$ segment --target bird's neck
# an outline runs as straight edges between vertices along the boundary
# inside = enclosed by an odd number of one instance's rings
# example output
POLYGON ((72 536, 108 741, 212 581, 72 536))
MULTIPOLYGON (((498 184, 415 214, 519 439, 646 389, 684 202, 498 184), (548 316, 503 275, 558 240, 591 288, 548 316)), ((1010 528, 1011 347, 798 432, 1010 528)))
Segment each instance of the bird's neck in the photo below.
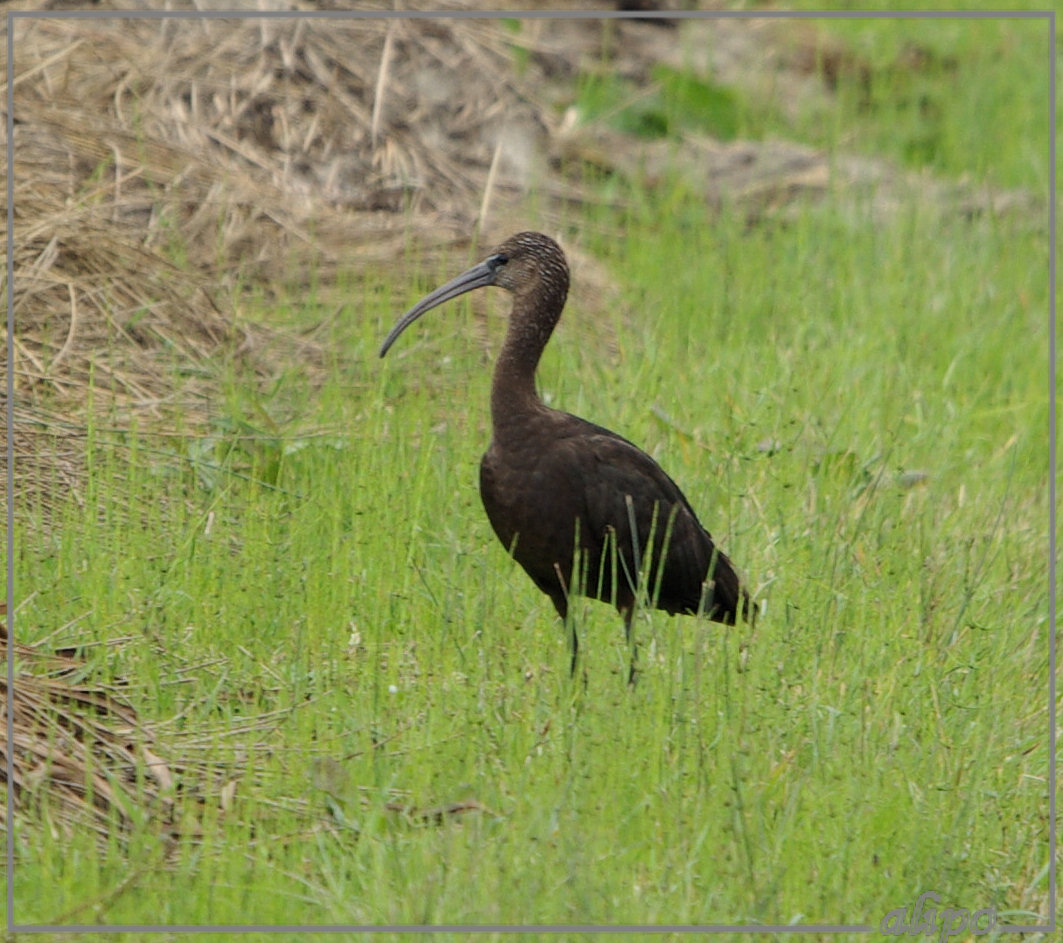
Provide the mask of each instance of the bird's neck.
POLYGON ((539 310, 530 316, 518 298, 511 313, 506 337, 494 370, 491 398, 492 423, 496 437, 510 433, 520 436, 522 428, 526 433, 528 423, 547 409, 536 391, 535 374, 540 358, 560 312, 539 310))

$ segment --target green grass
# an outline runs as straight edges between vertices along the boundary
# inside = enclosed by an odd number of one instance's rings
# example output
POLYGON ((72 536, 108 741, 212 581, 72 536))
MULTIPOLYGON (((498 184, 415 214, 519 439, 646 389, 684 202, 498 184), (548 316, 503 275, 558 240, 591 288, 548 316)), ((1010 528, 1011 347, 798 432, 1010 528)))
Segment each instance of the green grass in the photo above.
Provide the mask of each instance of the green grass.
MULTIPOLYGON (((791 66, 780 72, 766 58, 763 65, 751 64, 740 87, 723 84, 717 78, 657 65, 644 87, 604 67, 578 76, 574 98, 584 122, 602 123, 644 138, 677 138, 687 133, 708 134, 719 140, 787 138, 845 155, 860 154, 892 162, 895 166, 1005 187, 1035 188, 1043 193, 1048 187, 1049 25, 1045 19, 926 20, 813 18, 770 33, 783 61, 807 62, 807 75, 791 66), (807 61, 812 49, 821 49, 819 62, 807 61)), ((683 58, 700 63, 714 40, 714 24, 708 20, 684 35, 683 58)))
POLYGON ((1048 71, 1049 27, 1048 21, 1004 19, 930 21, 887 19, 879 21, 817 21, 817 27, 853 53, 850 72, 838 85, 840 104, 812 103, 794 120, 790 131, 831 149, 888 157, 902 166, 1005 187, 1034 187, 1043 193, 1048 186, 1046 152, 1048 137, 1049 91, 1048 71))
MULTIPOLYGON (((62 841, 23 827, 15 876, 19 922, 116 923, 873 923, 932 889, 947 907, 995 908, 1002 922, 1033 923, 1047 916, 1047 253, 1044 231, 1015 218, 944 219, 917 197, 888 222, 826 200, 787 222, 751 228, 727 211, 712 223, 684 190, 647 195, 629 213, 571 220, 571 237, 616 272, 619 302, 599 313, 570 307, 543 362, 539 380, 553 403, 611 427, 657 456, 767 601, 755 633, 644 612, 636 622, 645 670, 630 691, 620 619, 599 603, 578 606, 587 685, 568 679, 566 641, 548 603, 498 546, 479 504, 475 469, 488 437, 488 364, 464 302, 454 303, 419 322, 382 363, 375 355, 381 338, 420 287, 388 281, 354 290, 346 316, 331 323, 336 359, 322 387, 311 387, 298 366, 267 392, 234 372, 205 434, 186 438, 92 427, 85 508, 71 500, 48 529, 36 508, 20 505, 16 573, 20 638, 29 642, 69 622, 95 640, 127 638, 121 646, 89 650, 95 677, 128 677, 143 715, 167 722, 158 752, 177 751, 189 731, 217 730, 214 758, 242 776, 231 804, 182 805, 187 837, 167 850, 148 821, 101 854, 88 835, 62 841), (472 799, 484 809, 428 826, 385 808, 392 801, 425 810, 472 799), (269 733, 224 736, 224 730, 279 711, 269 733)), ((314 323, 323 315, 311 298, 279 312, 286 324, 314 323)), ((487 322, 492 353, 501 338, 501 316, 487 322)))

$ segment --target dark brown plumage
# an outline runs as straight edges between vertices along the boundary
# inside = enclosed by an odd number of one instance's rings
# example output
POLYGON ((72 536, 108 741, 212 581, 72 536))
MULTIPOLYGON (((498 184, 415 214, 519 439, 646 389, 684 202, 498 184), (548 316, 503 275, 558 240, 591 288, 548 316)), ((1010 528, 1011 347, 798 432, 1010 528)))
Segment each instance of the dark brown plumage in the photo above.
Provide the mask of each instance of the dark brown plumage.
MULTIPOLYGON (((534 371, 563 309, 570 283, 565 255, 555 241, 541 233, 527 232, 511 236, 483 261, 426 296, 397 322, 380 349, 382 358, 403 331, 429 309, 476 288, 493 285, 506 289, 514 297, 507 334, 494 371, 491 396, 492 440, 481 464, 480 482, 483 505, 500 541, 553 603, 561 619, 567 620, 569 595, 583 595, 615 604, 624 618, 629 638, 640 573, 644 576, 647 596, 655 607, 672 613, 701 614, 715 621, 734 624, 737 614, 751 620, 757 611, 728 558, 718 548, 675 483, 647 454, 611 431, 543 404, 536 392, 534 371)), ((572 630, 572 668, 574 672, 579 642, 572 630)))

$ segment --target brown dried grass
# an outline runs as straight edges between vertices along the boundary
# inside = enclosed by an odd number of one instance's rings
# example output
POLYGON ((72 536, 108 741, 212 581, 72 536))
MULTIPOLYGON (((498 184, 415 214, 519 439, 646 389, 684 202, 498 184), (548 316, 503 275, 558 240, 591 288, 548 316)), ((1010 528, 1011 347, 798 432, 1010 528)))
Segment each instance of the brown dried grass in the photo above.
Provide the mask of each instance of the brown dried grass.
MULTIPOLYGON (((0 651, 4 655, 0 681, 0 788, 6 786, 9 756, 13 770, 14 810, 20 833, 43 828, 57 841, 89 829, 104 844, 124 837, 132 826, 146 827, 166 838, 194 838, 201 833, 205 806, 227 813, 240 790, 261 788, 260 775, 247 764, 247 755, 268 756, 276 727, 291 714, 286 708, 219 727, 195 728, 175 720, 158 722, 142 718, 134 705, 141 692, 120 680, 108 684, 93 679, 91 664, 82 653, 98 643, 84 639, 55 649, 46 640, 32 647, 9 640, 6 623, 0 621, 0 651), (6 663, 10 645, 14 653, 14 695, 7 685, 6 663), (7 712, 10 708, 14 738, 7 739, 7 712)), ((304 818, 311 829, 319 822, 303 797, 276 797, 273 803, 304 818)), ((215 666, 201 663, 179 671, 181 681, 194 683, 194 674, 215 666)), ((0 803, 0 832, 8 828, 8 805, 0 803)), ((51 635, 67 637, 70 626, 55 629, 51 635)), ((110 648, 126 643, 121 639, 106 643, 110 648)), ((0 603, 0 616, 6 615, 6 605, 0 603)))
MULTIPOLYGON (((49 825, 54 838, 61 838, 77 827, 90 827, 104 840, 134 819, 133 809, 147 810, 166 828, 172 821, 175 784, 172 768, 154 751, 153 731, 141 721, 131 703, 116 688, 85 680, 85 663, 68 651, 51 651, 15 643, 15 695, 11 698, 6 677, 1 678, 0 777, 6 783, 8 759, 12 762, 15 809, 49 825), (11 710, 14 740, 7 740, 7 710, 11 710)), ((7 803, 0 807, 0 827, 7 828, 7 803)), ((0 644, 9 645, 6 626, 0 622, 0 644)))
MULTIPOLYGON (((237 316, 241 286, 331 286, 338 271, 398 265, 413 245, 422 264, 487 235, 489 242, 527 224, 514 216, 529 188, 539 192, 539 219, 560 221, 562 205, 596 200, 566 169, 588 163, 603 172, 652 180, 678 166, 712 206, 722 200, 749 206, 754 217, 837 183, 888 190, 892 173, 868 160, 828 165, 825 154, 779 142, 639 141, 560 113, 572 78, 611 47, 610 70, 647 81, 652 62, 683 62, 674 33, 638 24, 530 20, 519 38, 524 54, 517 68, 504 26, 496 21, 424 19, 137 20, 116 18, 16 20, 15 161, 16 380, 19 396, 47 391, 73 409, 90 377, 121 404, 162 416, 178 385, 209 392, 210 362, 220 349, 238 354, 260 373, 294 352, 288 341, 237 316), (175 359, 188 374, 174 377, 175 359)), ((772 58, 778 38, 762 24, 715 24, 715 40, 732 44, 744 69, 755 71, 772 58)), ((197 10, 197 4, 156 0, 139 8, 197 10)), ((20 0, 21 9, 48 10, 55 0, 20 0)), ((809 66, 793 53, 790 69, 803 76, 809 66)))
MULTIPOLYGON (((583 165, 649 182, 679 168, 704 195, 708 211, 723 200, 748 207, 753 219, 837 184, 888 191, 894 179, 889 169, 870 161, 828 162, 824 154, 780 142, 640 141, 560 113, 573 77, 611 48, 610 70, 648 82, 651 63, 684 61, 674 33, 641 24, 530 20, 520 36, 522 59, 517 67, 504 25, 496 21, 425 19, 293 19, 35 19, 16 22, 15 105, 15 376, 19 397, 48 393, 66 410, 75 410, 90 379, 120 406, 163 419, 171 402, 212 392, 213 362, 221 350, 268 376, 296 352, 302 364, 321 357, 312 340, 285 337, 239 317, 240 288, 299 290, 311 284, 327 296, 338 272, 399 265, 413 246, 423 266, 481 239, 491 242, 528 223, 515 217, 523 196, 536 189, 539 220, 562 220, 562 206, 596 200, 565 168, 583 165)), ((772 51, 780 38, 762 24, 718 23, 713 36, 734 48, 739 68, 809 70, 798 54, 789 66, 772 51)), ((154 0, 138 7, 198 11, 200 4, 154 0)), ((21 9, 49 10, 58 0, 19 0, 21 9)), ((601 283, 590 285, 586 299, 601 297, 601 283)))
MULTIPOLYGON (((17 26, 15 166, 16 377, 20 394, 46 388, 60 397, 71 396, 90 379, 134 405, 162 401, 173 392, 172 370, 160 360, 200 364, 219 348, 254 346, 253 330, 233 316, 232 286, 281 277, 308 280, 308 265, 322 278, 321 267, 380 263, 398 255, 411 230, 406 210, 414 207, 427 228, 441 207, 479 203, 474 155, 414 145, 413 135, 393 121, 381 135, 383 102, 393 100, 389 113, 406 106, 395 68, 379 69, 386 34, 399 62, 408 44, 423 42, 428 51, 445 44, 456 68, 478 68, 436 35, 434 24, 353 20, 345 23, 206 20, 179 28, 174 21, 33 20, 17 26)), ((464 99, 453 114, 431 118, 448 125, 448 134, 468 135, 471 125, 490 119, 464 99)))
MULTIPOLYGON (((14 210, 14 353, 16 485, 21 499, 45 506, 81 475, 80 453, 89 402, 116 429, 131 421, 160 427, 179 410, 187 429, 206 418, 219 389, 219 363, 232 362, 266 382, 294 362, 312 375, 326 360, 318 341, 241 318, 242 290, 291 293, 314 282, 325 297, 339 268, 357 271, 398 261, 420 233, 431 249, 421 261, 469 239, 476 222, 469 209, 485 203, 482 177, 497 148, 486 132, 514 95, 511 85, 481 88, 491 100, 456 93, 460 76, 503 71, 509 53, 490 24, 431 21, 80 20, 31 19, 16 24, 14 210)), ((519 191, 511 176, 501 173, 495 187, 519 191)), ((22 2, 22 9, 49 9, 49 2, 22 2)))

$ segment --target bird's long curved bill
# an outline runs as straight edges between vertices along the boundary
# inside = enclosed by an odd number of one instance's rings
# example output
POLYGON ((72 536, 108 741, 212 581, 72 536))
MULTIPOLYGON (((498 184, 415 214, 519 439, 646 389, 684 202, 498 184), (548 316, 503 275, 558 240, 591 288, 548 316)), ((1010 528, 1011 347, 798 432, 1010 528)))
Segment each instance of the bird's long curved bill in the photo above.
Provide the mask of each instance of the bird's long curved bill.
POLYGON ((433 291, 422 299, 401 317, 392 329, 380 348, 379 356, 383 358, 401 333, 427 311, 449 300, 475 289, 493 284, 495 279, 495 270, 485 262, 481 262, 433 291))

